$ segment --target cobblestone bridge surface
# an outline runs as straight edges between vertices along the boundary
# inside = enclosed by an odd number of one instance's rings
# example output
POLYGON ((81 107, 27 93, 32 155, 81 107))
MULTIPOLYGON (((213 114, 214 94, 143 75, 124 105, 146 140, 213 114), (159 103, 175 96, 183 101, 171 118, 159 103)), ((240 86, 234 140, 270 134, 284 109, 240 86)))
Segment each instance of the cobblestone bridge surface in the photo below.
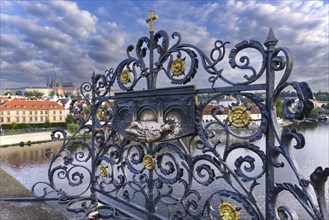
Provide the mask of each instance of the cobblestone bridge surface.
POLYGON ((28 198, 32 197, 31 192, 27 189, 13 177, 6 172, 0 167, 0 220, 18 220, 22 219, 31 220, 59 220, 74 219, 61 210, 59 210, 52 205, 45 202, 25 201, 3 201, 4 198, 28 198))

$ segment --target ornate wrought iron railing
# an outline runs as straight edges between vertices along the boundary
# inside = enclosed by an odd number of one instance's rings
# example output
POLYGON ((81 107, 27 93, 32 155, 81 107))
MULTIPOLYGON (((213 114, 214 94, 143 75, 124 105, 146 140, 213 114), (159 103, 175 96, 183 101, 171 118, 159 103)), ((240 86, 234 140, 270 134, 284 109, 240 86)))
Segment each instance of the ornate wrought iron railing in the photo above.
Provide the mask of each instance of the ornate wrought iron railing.
MULTIPOLYGON (((81 92, 84 101, 90 110, 86 117, 80 117, 75 120, 80 125, 77 132, 70 136, 63 130, 53 130, 53 139, 64 137, 60 151, 48 153, 53 156, 48 171, 49 180, 36 183, 31 190, 37 198, 57 197, 62 202, 67 204, 67 210, 85 213, 83 217, 130 219, 297 219, 300 208, 305 211, 302 218, 321 219, 328 218, 325 194, 325 183, 329 174, 329 168, 318 167, 308 178, 303 176, 296 163, 293 150, 303 148, 305 141, 303 135, 294 130, 281 130, 277 124, 275 103, 281 91, 289 86, 296 90, 299 100, 293 112, 290 107, 293 101, 289 100, 284 103, 284 111, 287 119, 302 119, 309 114, 312 108, 312 92, 306 82, 288 82, 293 65, 292 54, 287 48, 276 48, 277 41, 271 29, 264 44, 254 40, 240 42, 229 52, 229 63, 232 68, 248 72, 238 81, 221 67, 228 42, 216 41, 214 47, 209 56, 200 49, 193 45, 181 43, 181 35, 176 32, 172 34, 172 44, 168 34, 162 30, 154 33, 153 21, 158 18, 152 13, 147 21, 151 23, 150 36, 140 38, 135 46, 127 47, 127 57, 114 69, 109 69, 103 74, 93 74, 91 83, 82 83, 81 92), (275 173, 279 173, 282 166, 290 168, 297 181, 277 182, 275 173), (197 89, 194 85, 187 85, 198 73, 208 77, 208 88, 197 89), (281 204, 280 195, 285 191, 293 196, 298 203, 296 208, 281 204), (249 56, 238 56, 246 49, 252 49, 259 54, 260 62, 254 64, 249 56), (175 87, 157 88, 158 76, 170 81, 175 87), (233 97, 228 107, 220 105, 215 101, 226 96, 233 97), (279 71, 284 71, 280 80, 275 87, 275 74, 279 71), (124 92, 113 94, 112 89, 117 83, 124 92), (84 140, 74 138, 82 132, 91 138, 84 140), (134 91, 143 80, 146 84, 146 89, 134 91), (91 93, 91 99, 87 98, 87 93, 91 93), (217 86, 224 83, 228 86, 217 86), (256 119, 252 115, 259 115, 256 119)), ((80 115, 84 109, 73 102, 71 106, 74 115, 80 115)))

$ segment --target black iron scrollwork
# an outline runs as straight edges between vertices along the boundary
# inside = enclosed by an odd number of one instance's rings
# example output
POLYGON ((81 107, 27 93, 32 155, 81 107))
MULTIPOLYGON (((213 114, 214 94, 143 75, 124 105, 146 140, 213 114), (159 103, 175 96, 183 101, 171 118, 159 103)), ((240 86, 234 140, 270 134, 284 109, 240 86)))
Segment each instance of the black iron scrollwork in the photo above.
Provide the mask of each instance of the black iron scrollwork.
POLYGON ((270 216, 276 219, 297 219, 297 213, 289 207, 279 205, 277 199, 282 190, 291 193, 313 219, 325 219, 328 214, 326 209, 325 186, 329 173, 329 168, 318 167, 308 179, 304 178, 294 159, 293 150, 303 148, 305 141, 303 135, 295 130, 280 130, 276 122, 275 102, 281 91, 290 86, 296 90, 299 101, 295 110, 291 109, 292 100, 287 100, 284 104, 284 112, 287 119, 301 119, 307 116, 313 107, 311 90, 306 82, 288 82, 293 64, 291 52, 286 48, 275 48, 277 41, 271 29, 264 46, 256 41, 243 41, 235 46, 229 53, 228 62, 233 69, 239 69, 247 72, 241 81, 233 81, 220 65, 224 59, 228 42, 216 41, 209 56, 194 45, 181 43, 183 37, 177 32, 172 33, 172 46, 168 34, 162 30, 155 33, 150 32, 150 37, 140 37, 135 46, 127 46, 127 56, 115 69, 111 68, 103 74, 93 74, 91 83, 85 83, 81 85, 82 100, 73 100, 71 110, 79 127, 77 131, 70 136, 63 130, 57 130, 52 133, 52 137, 63 142, 59 152, 48 152, 52 159, 48 172, 48 181, 40 182, 34 185, 32 189, 35 196, 43 198, 53 195, 68 204, 68 211, 85 212, 84 219, 91 216, 105 218, 124 218, 128 216, 121 207, 114 207, 113 200, 129 207, 149 219, 163 218, 174 219, 206 218, 215 219, 239 219, 237 218, 265 219, 270 216), (276 182, 272 185, 265 185, 268 169, 283 167, 284 163, 278 159, 281 154, 297 178, 297 184, 276 182), (172 84, 181 85, 189 83, 202 70, 210 75, 208 78, 209 88, 197 90, 192 86, 156 89, 157 78, 161 73, 168 78, 172 84), (277 71, 285 71, 275 89, 274 82, 255 84, 263 75, 272 76, 277 71), (248 49, 256 50, 260 55, 260 63, 255 67, 248 56, 238 57, 241 52, 248 49), (271 134, 272 129, 278 143, 271 147, 267 142, 265 148, 261 143, 263 137, 271 134), (256 194, 260 191, 266 187, 270 196, 262 202, 256 194), (142 78, 147 81, 147 89, 140 91, 133 91, 142 78), (233 101, 225 106, 217 101, 227 96, 234 97, 233 101), (122 90, 129 92, 112 95, 112 88, 117 83, 122 90), (220 80, 227 83, 230 87, 216 87, 220 80), (263 98, 253 91, 267 92, 267 96, 263 98), (85 139, 76 139, 83 134, 85 139), (292 148, 293 140, 296 144, 292 148))

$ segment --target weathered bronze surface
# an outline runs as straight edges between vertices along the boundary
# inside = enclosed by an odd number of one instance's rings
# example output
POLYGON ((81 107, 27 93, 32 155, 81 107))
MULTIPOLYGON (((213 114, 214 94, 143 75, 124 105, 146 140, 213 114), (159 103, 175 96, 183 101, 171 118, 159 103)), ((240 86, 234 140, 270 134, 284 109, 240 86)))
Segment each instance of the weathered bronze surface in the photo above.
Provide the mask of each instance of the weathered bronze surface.
POLYGON ((186 136, 194 133, 195 131, 194 121, 196 104, 195 99, 195 90, 194 86, 184 86, 186 87, 172 88, 165 88, 153 90, 133 92, 117 93, 114 97, 115 105, 113 117, 113 128, 120 134, 132 140, 136 140, 142 142, 151 142, 168 140, 186 136))

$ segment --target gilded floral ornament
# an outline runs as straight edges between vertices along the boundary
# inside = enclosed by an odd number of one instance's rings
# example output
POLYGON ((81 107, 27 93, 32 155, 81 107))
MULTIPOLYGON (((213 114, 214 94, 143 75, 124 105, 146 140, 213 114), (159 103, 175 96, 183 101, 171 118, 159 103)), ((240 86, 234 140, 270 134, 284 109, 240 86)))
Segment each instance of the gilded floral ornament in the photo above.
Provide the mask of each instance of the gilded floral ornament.
POLYGON ((125 70, 121 72, 120 77, 122 84, 127 84, 131 82, 130 76, 130 72, 129 70, 125 70))
POLYGON ((228 119, 229 125, 232 125, 237 128, 242 128, 246 127, 250 124, 251 120, 250 114, 251 114, 249 110, 242 106, 236 106, 238 107, 233 107, 229 110, 228 115, 228 119))
POLYGON ((221 218, 221 219, 226 220, 239 220, 240 218, 240 213, 234 205, 229 203, 224 202, 218 207, 218 211, 221 218))
POLYGON ((106 177, 108 174, 108 166, 104 165, 101 165, 100 170, 100 174, 102 177, 106 177))
POLYGON ((143 163, 145 168, 149 170, 152 170, 154 167, 154 160, 152 156, 148 154, 144 156, 143 159, 143 163))
POLYGON ((185 70, 186 65, 185 60, 185 58, 181 59, 183 58, 178 58, 174 60, 171 65, 171 71, 173 75, 174 76, 178 76, 176 77, 183 75, 185 70))

